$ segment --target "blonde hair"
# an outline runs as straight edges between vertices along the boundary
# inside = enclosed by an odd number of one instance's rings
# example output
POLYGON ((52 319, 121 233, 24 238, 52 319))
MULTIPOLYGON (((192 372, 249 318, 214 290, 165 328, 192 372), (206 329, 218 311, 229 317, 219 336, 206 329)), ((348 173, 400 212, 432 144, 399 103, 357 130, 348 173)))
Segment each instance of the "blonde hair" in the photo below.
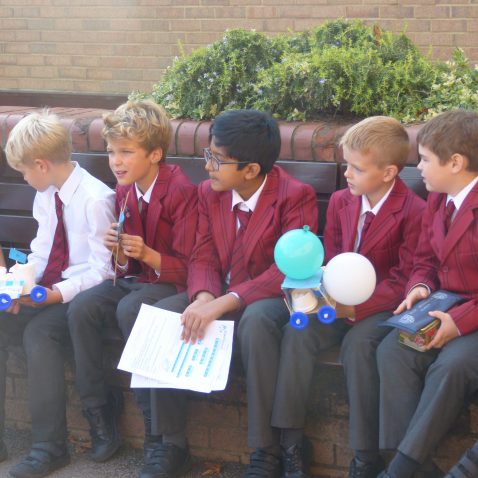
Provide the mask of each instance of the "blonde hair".
POLYGON ((72 149, 71 137, 70 133, 60 120, 58 116, 45 109, 41 111, 29 114, 20 120, 10 132, 5 148, 8 163, 14 169, 19 165, 32 166, 34 159, 45 159, 55 163, 62 163, 70 160, 72 149))
POLYGON ((149 153, 155 149, 160 148, 162 151, 162 159, 164 159, 168 150, 171 141, 172 133, 172 128, 168 115, 161 106, 150 100, 131 100, 119 106, 114 112, 103 115, 103 120, 105 124, 102 133, 105 140, 126 138, 134 140, 149 153))
POLYGON ((346 131, 340 142, 340 146, 345 146, 350 149, 365 154, 372 152, 377 165, 383 167, 391 165, 396 165, 399 171, 403 168, 406 163, 410 149, 410 144, 408 135, 405 129, 398 121, 393 118, 385 116, 374 116, 365 119, 356 124, 346 131))

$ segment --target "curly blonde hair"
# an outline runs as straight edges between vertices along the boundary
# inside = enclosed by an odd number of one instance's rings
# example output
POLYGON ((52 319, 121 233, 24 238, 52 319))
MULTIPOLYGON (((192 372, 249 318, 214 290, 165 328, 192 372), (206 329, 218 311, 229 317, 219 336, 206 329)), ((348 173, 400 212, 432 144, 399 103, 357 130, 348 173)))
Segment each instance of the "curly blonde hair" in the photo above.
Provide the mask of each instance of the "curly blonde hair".
POLYGON ((145 149, 148 153, 159 147, 162 151, 162 159, 164 159, 168 150, 171 141, 172 133, 172 128, 168 115, 161 106, 150 100, 131 100, 119 106, 114 112, 103 115, 103 120, 105 125, 102 131, 102 135, 106 141, 125 138, 137 141, 140 146, 145 149))

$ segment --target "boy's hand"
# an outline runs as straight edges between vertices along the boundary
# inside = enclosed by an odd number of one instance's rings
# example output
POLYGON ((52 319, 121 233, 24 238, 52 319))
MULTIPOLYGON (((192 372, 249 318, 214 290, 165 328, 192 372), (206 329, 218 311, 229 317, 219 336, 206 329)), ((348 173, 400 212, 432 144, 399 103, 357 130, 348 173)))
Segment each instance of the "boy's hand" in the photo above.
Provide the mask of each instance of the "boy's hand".
POLYGON ((212 322, 218 319, 225 314, 241 306, 241 301, 229 293, 218 298, 214 298, 209 292, 200 292, 195 301, 186 308, 181 317, 181 321, 183 328, 181 339, 185 342, 191 342, 193 345, 198 340, 204 338, 206 328, 212 322))
POLYGON ((4 311, 6 312, 15 315, 16 315, 20 312, 21 306, 21 305, 18 299, 14 299, 11 304, 9 308, 4 311))
POLYGON ((114 249, 118 246, 119 242, 118 231, 117 232, 118 223, 112 223, 107 231, 104 236, 103 241, 104 244, 109 250, 114 252, 114 249))
POLYGON ((399 314, 406 310, 410 310, 415 303, 428 297, 430 293, 426 287, 422 286, 418 286, 413 288, 407 296, 399 305, 393 312, 394 315, 399 314))
POLYGON ((145 258, 151 249, 145 245, 143 238, 140 236, 136 236, 125 234, 120 234, 120 247, 126 257, 129 257, 145 262, 145 258))
POLYGON ((180 338, 185 342, 190 342, 193 344, 204 337, 204 334, 207 327, 211 322, 217 319, 222 315, 222 311, 217 306, 214 300, 207 302, 196 300, 186 308, 181 317, 181 322, 183 326, 183 330, 180 338))
POLYGON ((336 315, 337 318, 355 318, 355 307, 353 306, 348 306, 341 304, 337 303, 335 307, 336 315))
POLYGON ((42 302, 35 302, 31 299, 29 295, 23 296, 18 299, 19 304, 35 308, 39 308, 50 305, 62 303, 63 302, 63 298, 60 291, 51 289, 45 288, 46 292, 46 299, 42 302))
POLYGON ((440 311, 431 311, 429 315, 440 320, 441 322, 440 328, 439 328, 431 342, 427 345, 427 350, 434 348, 441 348, 447 343, 460 335, 459 331, 455 323, 452 318, 448 313, 440 311))

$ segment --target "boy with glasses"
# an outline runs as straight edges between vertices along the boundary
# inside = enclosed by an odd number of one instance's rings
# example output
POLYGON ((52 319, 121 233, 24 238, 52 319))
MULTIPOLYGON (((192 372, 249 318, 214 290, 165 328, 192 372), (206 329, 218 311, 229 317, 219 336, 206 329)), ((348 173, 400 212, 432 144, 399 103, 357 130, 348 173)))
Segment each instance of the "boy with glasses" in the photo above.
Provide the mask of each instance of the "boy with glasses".
MULTIPOLYGON (((196 240, 188 270, 188 291, 165 299, 154 305, 161 308, 182 313, 184 341, 193 343, 202 338, 208 324, 217 319, 228 317, 238 320, 237 335, 246 376, 248 408, 248 444, 253 449, 246 477, 306 477, 302 458, 302 443, 309 384, 307 378, 314 363, 304 359, 304 352, 311 347, 312 335, 306 330, 295 330, 289 324, 290 314, 282 298, 281 285, 284 277, 274 264, 274 247, 279 237, 287 231, 309 225, 312 232, 317 232, 318 218, 315 193, 312 188, 291 177, 275 164, 280 150, 280 133, 276 121, 266 113, 252 110, 235 110, 221 113, 210 128, 210 147, 204 150, 209 179, 199 186, 199 221, 196 240), (287 387, 285 377, 292 375, 295 379, 295 387, 287 387)), ((190 457, 185 433, 186 417, 186 393, 181 390, 157 389, 158 428, 164 439, 145 466, 141 478, 162 478, 179 475, 189 469, 190 457)), ((324 341, 330 339, 334 329, 329 327, 324 333, 324 341)))

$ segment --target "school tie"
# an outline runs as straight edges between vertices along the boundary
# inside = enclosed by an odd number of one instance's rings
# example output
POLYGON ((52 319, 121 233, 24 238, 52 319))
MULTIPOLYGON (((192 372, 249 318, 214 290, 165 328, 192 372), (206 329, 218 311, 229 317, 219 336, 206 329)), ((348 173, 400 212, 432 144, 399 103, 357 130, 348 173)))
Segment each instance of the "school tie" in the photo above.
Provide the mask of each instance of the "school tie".
POLYGON ((446 203, 445 214, 445 235, 447 234, 452 222, 453 213, 455 212, 456 208, 454 203, 453 200, 449 200, 447 204, 446 203))
POLYGON ((146 236, 147 215, 148 209, 149 204, 141 197, 138 202, 138 207, 140 214, 140 216, 143 227, 144 236, 146 236))
POLYGON ((234 242, 232 255, 231 257, 230 280, 230 286, 234 286, 242 283, 249 279, 249 276, 245 267, 244 258, 243 237, 246 230, 251 215, 251 211, 246 212, 239 209, 238 205, 236 204, 235 209, 236 218, 239 220, 240 226, 236 233, 236 237, 234 242))
POLYGON ((45 287, 51 288, 53 284, 60 282, 62 279, 61 273, 69 266, 69 250, 63 218, 63 204, 59 196, 58 191, 55 194, 55 205, 57 220, 58 220, 48 261, 42 278, 39 283, 45 287))
POLYGON ((358 245, 357 252, 360 252, 360 250, 364 242, 364 240, 366 236, 370 226, 375 216, 375 214, 370 211, 365 212, 365 217, 364 222, 362 228, 359 246, 358 245))

